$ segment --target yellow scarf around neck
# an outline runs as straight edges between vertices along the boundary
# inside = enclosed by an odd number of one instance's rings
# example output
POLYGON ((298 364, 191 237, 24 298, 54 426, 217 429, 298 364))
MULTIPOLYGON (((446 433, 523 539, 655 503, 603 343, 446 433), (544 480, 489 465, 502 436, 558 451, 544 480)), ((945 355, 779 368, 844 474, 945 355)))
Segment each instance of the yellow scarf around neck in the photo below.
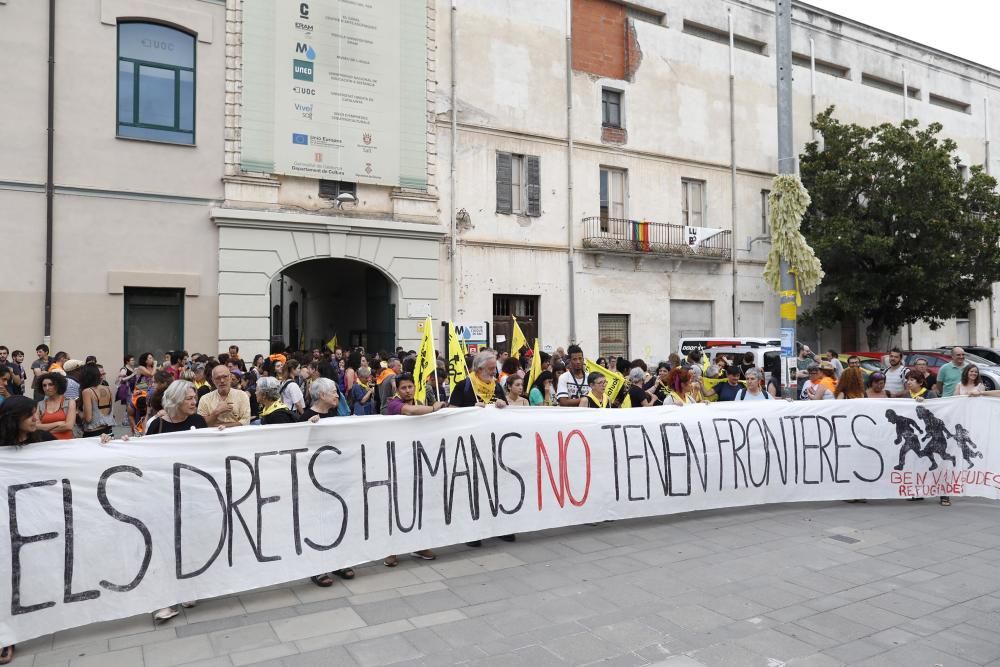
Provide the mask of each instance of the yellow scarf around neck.
POLYGON ((259 415, 262 418, 267 416, 277 411, 282 409, 289 410, 288 406, 287 406, 281 401, 276 401, 266 408, 262 409, 259 415))
POLYGON ((927 391, 926 388, 922 388, 919 392, 915 393, 910 392, 910 397, 913 399, 923 396, 927 391))
POLYGON ((598 399, 592 391, 588 395, 588 397, 593 403, 597 404, 599 408, 605 408, 607 405, 607 397, 604 395, 603 400, 598 399))
POLYGON ((478 374, 472 372, 469 376, 470 381, 478 402, 486 404, 491 404, 495 402, 495 391, 496 381, 485 382, 479 378, 478 374))

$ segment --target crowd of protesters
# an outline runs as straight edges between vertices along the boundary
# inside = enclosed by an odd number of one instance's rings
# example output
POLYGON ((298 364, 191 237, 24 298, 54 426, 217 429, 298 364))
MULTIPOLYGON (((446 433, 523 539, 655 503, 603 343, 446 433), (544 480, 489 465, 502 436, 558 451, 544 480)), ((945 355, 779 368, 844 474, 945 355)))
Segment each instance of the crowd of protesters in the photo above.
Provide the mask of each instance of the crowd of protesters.
MULTIPOLYGON (((423 415, 452 407, 495 406, 538 406, 602 408, 636 408, 663 405, 683 406, 720 401, 774 400, 783 396, 803 400, 844 400, 870 398, 908 398, 921 401, 941 396, 986 394, 977 366, 965 362, 962 348, 952 350, 952 362, 940 368, 934 385, 926 367, 905 368, 900 350, 892 349, 884 368, 865 377, 859 357, 849 357, 845 368, 833 349, 820 358, 804 346, 796 359, 795 384, 783 393, 777 371, 761 368, 751 351, 737 358, 694 351, 684 358, 676 354, 654 365, 614 356, 595 360, 598 369, 588 373, 583 350, 576 345, 541 353, 532 378, 532 350, 523 348, 517 358, 487 349, 466 357, 468 376, 452 388, 446 362, 439 358, 425 380, 425 400, 416 401, 416 351, 397 348, 394 352, 316 348, 307 353, 278 352, 244 361, 236 344, 216 356, 171 350, 158 359, 151 353, 125 357, 115 377, 109 380, 104 366, 93 356, 81 361, 61 351, 52 356, 45 344, 36 347, 36 358, 26 366, 24 352, 0 345, 0 445, 19 445, 80 437, 111 438, 116 428, 132 437, 208 428, 225 429, 260 424, 280 424, 354 415, 423 415), (607 394, 608 377, 621 375, 626 385, 612 397, 607 394)), ((154 617, 161 622, 180 613, 176 606, 156 611, 154 617)), ((325 587, 335 583, 329 573, 312 576, 313 583, 325 587)), ((411 553, 416 558, 433 561, 435 554, 428 548, 411 553)), ((14 647, 2 647, 0 665, 10 661, 14 647)), ((347 580, 355 576, 352 567, 331 573, 347 580)), ((397 566, 398 556, 390 555, 383 562, 388 567, 397 566)), ((500 537, 513 542, 514 535, 500 537)))

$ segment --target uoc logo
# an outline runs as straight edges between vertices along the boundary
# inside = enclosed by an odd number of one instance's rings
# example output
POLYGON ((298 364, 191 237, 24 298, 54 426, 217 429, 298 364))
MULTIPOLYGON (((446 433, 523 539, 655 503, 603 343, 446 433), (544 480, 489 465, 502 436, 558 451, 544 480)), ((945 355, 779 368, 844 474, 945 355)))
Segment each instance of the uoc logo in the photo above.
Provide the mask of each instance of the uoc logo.
POLYGON ((316 59, 316 53, 314 49, 306 43, 298 42, 296 45, 296 54, 304 54, 307 59, 311 61, 316 59))
POLYGON ((293 79, 312 82, 314 80, 314 66, 312 62, 295 59, 293 62, 293 79))

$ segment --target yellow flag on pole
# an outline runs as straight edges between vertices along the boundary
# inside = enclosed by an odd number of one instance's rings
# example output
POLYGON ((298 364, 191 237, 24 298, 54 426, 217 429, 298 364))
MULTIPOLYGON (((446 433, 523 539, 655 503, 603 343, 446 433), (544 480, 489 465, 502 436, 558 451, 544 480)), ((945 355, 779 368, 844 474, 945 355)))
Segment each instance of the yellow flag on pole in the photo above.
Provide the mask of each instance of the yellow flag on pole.
POLYGON ((449 323, 448 330, 449 330, 447 356, 448 362, 448 373, 451 388, 453 392, 458 383, 464 380, 468 377, 468 371, 465 356, 464 349, 458 337, 454 323, 449 323))
POLYGON ((541 364, 539 339, 536 337, 534 345, 532 359, 524 389, 525 396, 529 394, 533 383, 538 378, 541 373, 541 364))
POLYGON ((585 369, 588 376, 593 372, 597 372, 605 376, 607 380, 607 386, 605 392, 608 405, 616 400, 618 395, 626 384, 625 378, 620 374, 602 367, 589 360, 585 360, 585 369))
POLYGON ((433 343, 432 321, 429 316, 424 322, 422 341, 415 362, 414 371, 415 393, 415 403, 422 404, 426 401, 427 376, 436 370, 436 360, 433 343))
POLYGON ((335 333, 332 338, 326 343, 326 347, 332 352, 338 347, 338 337, 335 333))
POLYGON ((512 316, 513 324, 513 330, 511 343, 510 356, 519 360, 520 349, 528 344, 523 333, 517 322, 516 317, 512 316))

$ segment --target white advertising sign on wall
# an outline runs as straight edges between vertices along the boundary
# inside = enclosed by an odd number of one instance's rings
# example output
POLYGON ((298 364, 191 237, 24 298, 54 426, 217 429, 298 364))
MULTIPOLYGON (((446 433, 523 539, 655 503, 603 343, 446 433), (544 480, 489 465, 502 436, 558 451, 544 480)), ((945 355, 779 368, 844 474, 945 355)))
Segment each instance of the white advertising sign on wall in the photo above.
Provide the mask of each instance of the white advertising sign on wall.
POLYGON ((242 161, 244 169, 320 179, 390 186, 426 187, 426 74, 425 5, 401 0, 312 0, 308 2, 274 2, 270 0, 246 0, 244 4, 244 59, 242 161))

